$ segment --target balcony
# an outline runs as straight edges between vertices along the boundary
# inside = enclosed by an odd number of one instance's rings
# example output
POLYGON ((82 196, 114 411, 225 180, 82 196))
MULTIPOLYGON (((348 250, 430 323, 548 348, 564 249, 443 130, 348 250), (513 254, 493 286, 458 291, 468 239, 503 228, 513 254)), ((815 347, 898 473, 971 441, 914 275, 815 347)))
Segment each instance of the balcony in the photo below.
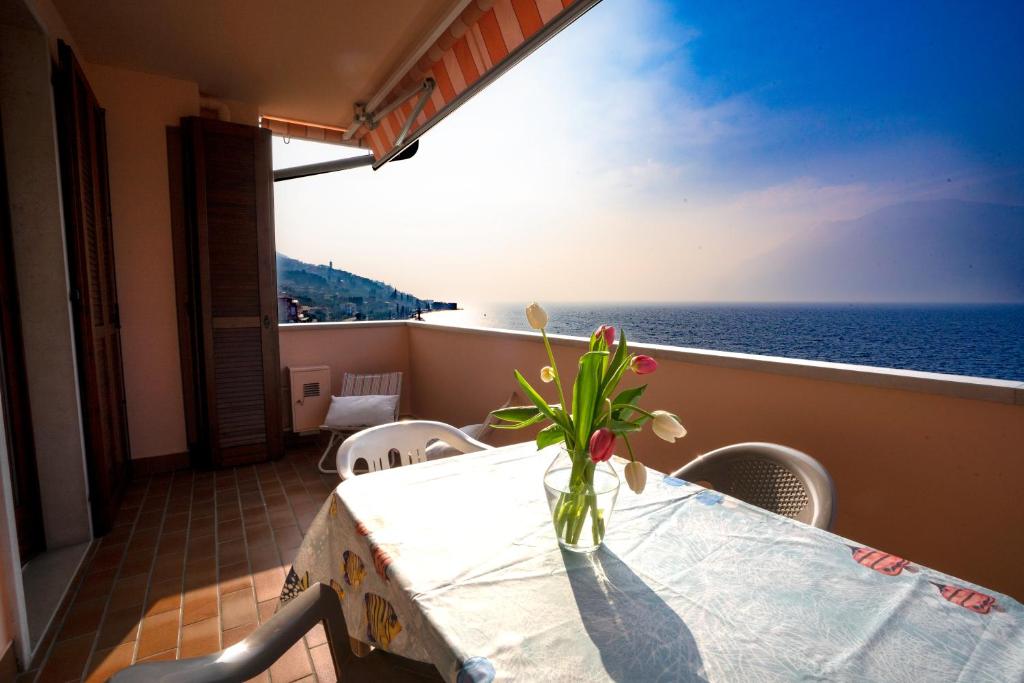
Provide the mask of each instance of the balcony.
MULTIPOLYGON (((679 412, 689 429, 688 437, 673 446, 645 434, 637 444, 637 454, 649 467, 668 472, 716 446, 747 440, 767 440, 790 445, 815 455, 833 475, 839 496, 834 532, 1018 597, 1024 592, 1020 574, 1021 550, 1005 544, 1024 524, 1024 512, 1015 501, 1023 464, 1009 456, 1024 439, 1024 385, 1019 383, 636 344, 659 361, 658 380, 649 388, 653 402, 679 412)), ((99 681, 133 662, 206 654, 236 642, 273 614, 286 571, 316 510, 337 481, 315 470, 322 440, 297 436, 283 461, 211 473, 186 470, 134 480, 113 532, 95 544, 30 673, 44 679, 84 676, 99 681)), ((403 371, 402 413, 459 424, 478 422, 515 389, 512 367, 536 374, 544 358, 539 336, 530 333, 399 321, 289 325, 280 327, 281 367, 328 364, 336 389, 344 372, 403 371)), ((270 670, 268 679, 278 683, 316 675, 321 681, 334 679, 323 633, 318 627, 270 670)), ((567 367, 586 340, 556 336, 552 340, 557 359, 567 367)), ((500 432, 498 445, 528 438, 520 432, 500 432)))
MULTIPOLYGON (((436 123, 595 4, 596 0, 518 2, 398 1, 353 15, 348 3, 317 3, 316 12, 292 13, 269 1, 248 7, 247 22, 212 2, 183 11, 175 2, 139 4, 66 0, 0 0, 0 107, 3 117, 0 175, 0 244, 4 292, 2 424, 0 471, 0 680, 100 680, 135 662, 196 656, 232 645, 273 614, 284 576, 316 510, 338 481, 315 470, 324 441, 315 435, 290 435, 283 459, 207 472, 186 467, 210 448, 193 434, 197 401, 186 361, 199 335, 182 312, 198 300, 183 283, 194 283, 201 268, 182 260, 182 213, 195 208, 176 183, 183 174, 168 133, 188 119, 240 124, 260 133, 359 147, 363 156, 299 168, 303 174, 403 159, 436 123), (109 191, 92 191, 81 213, 110 219, 101 239, 106 275, 92 283, 72 279, 75 224, 67 196, 72 155, 60 144, 71 110, 52 86, 76 72, 60 55, 77 54, 83 83, 97 98, 91 121, 105 123, 89 156, 109 191), (486 70, 439 47, 482 16, 491 23, 475 29, 487 42, 486 70), (117 501, 129 471, 134 475, 110 531, 97 521, 97 501, 117 501), (117 339, 89 358, 82 329, 116 330, 117 339), (545 22, 528 38, 512 14, 530 5, 545 22), (75 317, 85 300, 104 310, 106 326, 85 326, 75 317), (436 79, 435 67, 464 81, 458 92, 436 79), (96 435, 121 435, 125 448, 108 448, 96 435), (104 492, 103 473, 118 477, 104 492), (87 392, 86 379, 106 390, 87 392)), ((665 473, 718 446, 748 440, 776 441, 809 452, 829 469, 839 490, 835 532, 1019 598, 1024 596, 1020 482, 1024 473, 1024 383, 637 344, 661 364, 649 398, 681 415, 690 435, 673 446, 645 434, 635 442, 640 460, 665 473)), ((327 364, 337 393, 344 372, 403 372, 402 414, 460 425, 476 423, 517 389, 512 368, 535 377, 545 357, 536 334, 405 321, 284 325, 278 331, 247 308, 218 329, 256 329, 280 345, 280 358, 259 365, 260 376, 286 379, 288 367, 327 364)), ((316 628, 260 679, 265 681, 334 680, 322 630, 316 628)), ((554 336, 554 349, 563 368, 570 368, 586 340, 554 336)), ((269 163, 258 181, 238 187, 248 196, 273 182, 269 163)), ((531 438, 530 432, 498 432, 495 446, 531 438)), ((245 233, 274 237, 273 221, 262 220, 245 233)), ((276 407, 258 420, 278 439, 276 407)), ((270 272, 259 268, 261 289, 277 295, 270 272)), ((283 395, 281 420, 288 424, 291 397, 283 395)), ((429 231, 420 230, 423 246, 436 249, 429 231)), ((248 384, 233 395, 249 399, 255 394, 248 384)), ((238 375, 256 375, 250 363, 238 375)))
MULTIPOLYGON (((697 455, 726 444, 760 439, 790 445, 817 457, 834 477, 839 498, 834 532, 1013 595, 1024 594, 1019 568, 1024 551, 1005 545, 1024 525, 1024 510, 1017 503, 1024 464, 1013 456, 1024 442, 1024 387, 1022 383, 641 344, 631 345, 659 359, 658 379, 647 392, 651 403, 677 411, 690 431, 686 438, 673 446, 646 432, 637 440, 637 456, 652 468, 670 473, 697 455)), ((545 358, 538 334, 475 328, 453 327, 424 322, 370 322, 281 326, 281 366, 330 364, 335 388, 339 387, 342 372, 400 370, 406 375, 402 412, 459 425, 480 422, 489 410, 502 404, 516 387, 512 368, 536 377, 545 358)), ((552 337, 557 362, 571 368, 585 339, 552 337)), ((530 438, 522 432, 502 432, 502 444, 530 438)))

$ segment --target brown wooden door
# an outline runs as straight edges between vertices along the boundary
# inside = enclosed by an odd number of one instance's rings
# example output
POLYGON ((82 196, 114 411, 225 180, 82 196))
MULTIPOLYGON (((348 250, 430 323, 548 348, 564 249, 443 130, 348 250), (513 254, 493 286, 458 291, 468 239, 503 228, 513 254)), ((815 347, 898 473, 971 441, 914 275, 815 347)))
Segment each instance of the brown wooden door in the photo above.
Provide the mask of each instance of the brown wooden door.
POLYGON ((35 456, 34 440, 24 359, 19 302, 14 257, 12 228, 10 218, 2 127, 0 122, 0 303, 0 390, 3 394, 3 415, 12 485, 14 510, 20 557, 23 564, 45 549, 45 538, 35 456))
POLYGON ((197 300, 197 329, 201 344, 200 372, 206 440, 211 464, 219 467, 266 460, 282 455, 282 437, 276 289, 276 257, 274 239, 270 132, 264 129, 203 118, 183 119, 183 134, 191 177, 190 189, 193 209, 197 300))
POLYGON ((57 113, 72 307, 75 326, 78 367, 94 532, 100 536, 110 529, 129 475, 130 450, 125 404, 119 318, 109 197, 105 119, 103 112, 70 48, 62 42, 59 46, 59 67, 55 76, 55 96, 57 113))

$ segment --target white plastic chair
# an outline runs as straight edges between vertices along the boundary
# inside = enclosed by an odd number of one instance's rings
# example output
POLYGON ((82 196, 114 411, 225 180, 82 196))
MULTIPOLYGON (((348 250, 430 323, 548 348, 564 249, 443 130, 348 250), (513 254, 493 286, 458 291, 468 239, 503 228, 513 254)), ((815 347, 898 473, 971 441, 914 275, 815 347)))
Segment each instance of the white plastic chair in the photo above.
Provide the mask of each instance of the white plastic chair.
MULTIPOLYGON (((339 396, 359 396, 376 395, 401 396, 402 372, 392 372, 379 374, 363 374, 345 373, 343 377, 342 386, 339 396)), ((319 471, 326 474, 336 473, 336 471, 328 468, 326 463, 336 445, 344 440, 346 435, 353 434, 352 430, 339 429, 326 424, 320 426, 321 430, 328 431, 330 435, 328 443, 318 463, 319 471)), ((394 420, 398 421, 400 399, 395 408, 394 420)))
POLYGON ((760 442, 748 442, 723 447, 700 456, 670 475, 690 482, 710 484, 709 488, 778 514, 827 530, 831 528, 834 515, 835 488, 829 473, 817 460, 798 450, 777 444, 760 442))
POLYGON ((338 449, 336 460, 338 474, 343 480, 356 476, 353 467, 360 458, 367 463, 368 471, 372 472, 389 469, 396 459, 401 467, 427 461, 427 443, 437 438, 464 453, 490 449, 488 445, 474 439, 451 425, 434 421, 407 421, 373 427, 359 432, 345 440, 338 449))

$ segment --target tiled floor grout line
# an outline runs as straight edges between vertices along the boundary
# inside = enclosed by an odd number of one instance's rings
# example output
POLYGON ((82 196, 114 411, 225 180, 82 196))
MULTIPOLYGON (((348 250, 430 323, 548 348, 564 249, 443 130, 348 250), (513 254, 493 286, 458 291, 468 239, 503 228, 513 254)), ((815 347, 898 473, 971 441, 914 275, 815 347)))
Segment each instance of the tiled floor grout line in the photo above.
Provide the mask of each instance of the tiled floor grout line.
MULTIPOLYGON (((304 540, 305 534, 300 524, 292 504, 291 495, 285 487, 280 477, 278 466, 283 460, 273 462, 273 469, 275 477, 281 487, 290 510, 296 526, 299 530, 304 540)), ((314 679, 318 681, 319 677, 316 673, 316 668, 312 656, 308 642, 306 639, 307 634, 303 634, 301 641, 311 672, 313 672, 314 679)), ((278 546, 278 555, 282 562, 285 560, 278 546)), ((304 490, 308 493, 304 483, 302 483, 300 478, 299 480, 302 485, 304 490)), ((295 474, 298 475, 297 469, 295 474)), ((291 559, 288 563, 291 564, 291 559)))
MULTIPOLYGON (((138 506, 131 519, 114 528, 126 534, 117 563, 112 569, 106 564, 113 553, 103 558, 103 568, 89 590, 87 609, 69 621, 86 585, 85 576, 92 572, 96 554, 107 546, 104 539, 96 539, 87 552, 59 623, 52 624, 45 637, 49 639, 44 651, 38 654, 35 661, 36 668, 18 682, 41 683, 54 651, 63 659, 74 650, 76 658, 85 657, 79 681, 98 672, 121 666, 122 657, 134 664, 139 660, 143 635, 152 599, 165 606, 176 586, 178 593, 176 630, 171 649, 162 644, 168 635, 170 613, 162 618, 157 629, 150 626, 151 639, 147 645, 163 648, 158 652, 145 652, 146 657, 170 653, 181 658, 183 649, 190 642, 184 635, 187 586, 189 582, 189 562, 197 549, 192 547, 193 539, 202 537, 214 543, 208 559, 214 563, 214 581, 203 580, 199 587, 207 594, 210 582, 215 592, 217 639, 221 650, 225 644, 224 620, 221 582, 228 578, 221 565, 226 556, 220 546, 224 538, 219 525, 226 522, 218 504, 229 510, 226 496, 233 495, 246 562, 233 563, 243 573, 248 571, 248 589, 256 608, 256 628, 261 624, 260 597, 266 597, 265 603, 277 598, 265 596, 280 575, 277 566, 287 573, 297 548, 282 548, 286 538, 289 545, 297 538, 304 538, 307 525, 300 522, 298 507, 302 509, 302 519, 308 522, 315 504, 319 502, 321 490, 331 491, 334 480, 312 475, 307 467, 315 467, 316 458, 297 449, 280 460, 258 465, 239 466, 213 472, 189 470, 137 479, 132 485, 131 501, 138 506), (125 566, 132 561, 132 578, 144 579, 140 606, 135 621, 132 641, 113 644, 103 635, 106 622, 116 612, 117 621, 128 620, 136 610, 113 605, 118 586, 124 579, 125 566), (95 631, 80 643, 58 650, 57 645, 64 629, 75 623, 75 631, 97 612, 99 613, 95 631), (180 554, 181 570, 178 579, 169 576, 174 558, 171 545, 165 545, 168 533, 174 536, 175 546, 182 538, 184 551, 180 554), (154 541, 145 573, 138 572, 139 563, 145 559, 143 552, 130 553, 134 542, 145 544, 151 540, 148 533, 142 538, 143 532, 153 532, 154 541), (256 573, 271 570, 262 566, 273 562, 274 581, 265 575, 260 577, 258 592, 256 573), (108 580, 112 583, 106 594, 97 595, 100 582, 108 580), (210 501, 198 502, 199 491, 212 493, 210 501), (203 528, 194 527, 197 513, 203 515, 203 528), (144 515, 149 526, 145 529, 138 528, 144 515), (253 554, 253 542, 258 542, 261 553, 253 554), (276 508, 271 512, 268 503, 268 495, 276 508), (211 521, 212 527, 207 538, 206 527, 211 521), (213 505, 211 510, 203 505, 213 505)), ((305 672, 300 680, 310 683, 319 680, 312 646, 321 646, 319 633, 314 644, 305 633, 299 644, 305 652, 305 672)), ((285 668, 291 675, 299 675, 299 659, 285 668)), ((115 635, 112 622, 106 635, 115 635)), ((268 670, 263 678, 269 681, 271 677, 268 670)), ((72 640, 64 637, 60 643, 72 640)))
MULTIPOLYGON (((263 483, 256 472, 257 485, 259 490, 265 517, 270 528, 272 545, 277 556, 279 565, 283 567, 285 560, 277 540, 277 537, 266 501, 266 497, 263 490, 263 483)), ((294 519, 296 528, 299 528, 291 504, 291 500, 280 479, 277 472, 277 462, 270 463, 274 479, 280 487, 294 519)), ((319 681, 315 666, 304 634, 302 640, 303 646, 314 680, 319 681)), ((259 601, 257 595, 257 614, 259 614, 259 601)), ((272 682, 268 669, 267 673, 272 682)), ((255 592, 255 580, 254 582, 254 594, 255 592)), ((285 570, 286 575, 288 570, 285 570)))
MULTIPOLYGON (((294 463, 289 461, 288 464, 294 471, 303 489, 309 497, 315 501, 318 497, 311 493, 306 483, 302 478, 299 470, 295 468, 294 463)), ((313 659, 311 648, 308 641, 305 642, 307 655, 310 661, 314 675, 319 682, 319 679, 313 659)), ((348 647, 347 638, 349 634, 345 634, 346 641, 339 645, 342 647, 348 647)), ((338 677, 340 673, 336 671, 334 676, 338 677)), ((302 532, 303 540, 305 537, 305 532, 302 532)), ((288 497, 289 503, 291 502, 290 494, 288 497)), ((293 516, 295 516, 294 511, 293 507, 293 516)), ((331 666, 333 667, 333 658, 331 666)), ((275 471, 277 464, 275 463, 275 471)), ((304 636, 304 641, 307 636, 304 636)), ((333 495, 333 491, 332 493, 328 495, 333 495)), ((323 502, 320 503, 322 507, 323 502)), ((298 521, 296 516, 296 523, 298 521)))
MULTIPOLYGON (((270 539, 274 550, 277 555, 279 565, 283 564, 283 559, 279 547, 273 523, 270 517, 270 512, 266 500, 266 496, 263 489, 263 482, 260 476, 260 472, 256 466, 252 466, 254 471, 258 491, 262 505, 263 515, 270 530, 270 539)), ((258 595, 255 594, 255 577, 254 579, 254 596, 256 600, 257 616, 257 623, 259 626, 259 602, 258 595)), ((272 681, 269 670, 266 671, 268 680, 272 681)), ((275 469, 275 479, 277 478, 275 469)))
MULTIPOLYGON (((172 473, 171 482, 165 494, 164 504, 161 518, 158 527, 156 544, 153 550, 153 555, 148 572, 148 577, 144 594, 137 634, 133 647, 132 658, 132 665, 138 661, 138 653, 144 629, 149 598, 152 591, 152 579, 154 570, 156 566, 166 518, 174 477, 172 473)), ((149 485, 152 487, 152 478, 149 485)))
POLYGON ((242 530, 242 540, 245 550, 245 559, 251 585, 250 588, 255 607, 256 619, 256 628, 260 627, 259 606, 259 600, 256 588, 256 584, 248 539, 248 533, 245 528, 247 520, 245 514, 244 506, 242 504, 242 493, 239 487, 239 481, 237 476, 239 468, 233 468, 236 494, 238 499, 239 513, 239 520, 242 530))
POLYGON ((222 598, 220 588, 221 573, 220 552, 219 513, 218 508, 220 500, 219 489, 217 485, 220 473, 215 471, 212 475, 213 495, 212 501, 213 507, 213 524, 215 579, 214 583, 217 606, 217 630, 218 646, 221 651, 224 647, 223 636, 223 629, 222 598))
POLYGON ((187 570, 187 561, 190 554, 189 547, 191 535, 191 525, 195 486, 195 472, 190 470, 191 480, 189 492, 189 499, 185 529, 184 551, 182 555, 182 566, 179 587, 178 626, 177 633, 176 658, 180 659, 183 640, 185 597, 185 585, 187 570))
MULTIPOLYGON (((116 572, 101 615, 82 676, 82 681, 87 676, 98 650, 99 640, 107 617, 110 613, 110 605, 114 592, 114 588, 120 578, 122 569, 128 557, 128 551, 137 531, 137 525, 145 504, 149 497, 152 479, 147 479, 146 488, 138 507, 135 517, 131 525, 131 530, 125 544, 121 559, 117 566, 116 572)), ((140 631, 136 635, 136 641, 141 632, 141 619, 137 627, 140 631)))
MULTIPOLYGON (((68 607, 59 622, 52 622, 48 630, 52 630, 53 637, 45 653, 37 653, 39 665, 33 680, 37 680, 48 663, 58 642, 58 638, 76 602, 90 568, 94 555, 103 545, 102 537, 93 540, 86 557, 79 569, 81 576, 77 577, 78 583, 75 587, 73 595, 68 596, 64 599, 69 599, 68 607)), ((84 666, 81 678, 85 676, 94 653, 95 639, 84 666)), ((134 533, 135 527, 142 510, 141 502, 132 525, 132 531, 129 535, 129 542, 134 533)), ((110 599, 109 593, 104 608, 104 618, 110 599)), ((143 496, 143 502, 148 494, 149 485, 147 481, 146 492, 143 496)), ((118 565, 118 574, 125 557, 123 555, 121 561, 118 565)), ((99 626, 95 637, 99 637, 99 626)), ((49 633, 44 633, 43 638, 48 637, 49 633)), ((127 550, 128 544, 126 540, 125 549, 127 550)), ((99 625, 102 626, 102 617, 99 625)))

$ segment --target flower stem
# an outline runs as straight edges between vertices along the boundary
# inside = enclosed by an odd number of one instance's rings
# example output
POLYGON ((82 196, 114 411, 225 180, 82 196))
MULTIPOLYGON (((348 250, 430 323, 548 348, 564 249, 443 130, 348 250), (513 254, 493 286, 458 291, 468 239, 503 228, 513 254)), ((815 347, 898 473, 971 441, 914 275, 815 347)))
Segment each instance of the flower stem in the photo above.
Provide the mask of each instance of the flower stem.
POLYGON ((562 409, 568 414, 570 407, 567 406, 563 389, 561 382, 561 374, 558 369, 548 337, 544 328, 542 328, 541 332, 546 351, 553 370, 555 375, 554 379, 558 392, 561 403, 562 409))
POLYGON ((632 448, 627 435, 623 433, 623 439, 626 445, 632 462, 637 462, 632 448))

